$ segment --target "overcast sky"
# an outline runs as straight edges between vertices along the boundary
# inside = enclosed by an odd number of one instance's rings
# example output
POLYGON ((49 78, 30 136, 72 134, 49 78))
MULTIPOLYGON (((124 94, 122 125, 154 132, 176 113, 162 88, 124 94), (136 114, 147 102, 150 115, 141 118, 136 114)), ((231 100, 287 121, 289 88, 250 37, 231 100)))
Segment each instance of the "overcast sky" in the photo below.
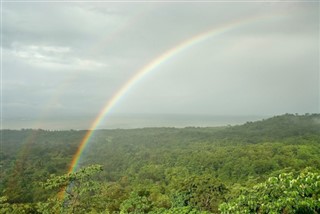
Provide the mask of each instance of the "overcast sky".
POLYGON ((16 2, 2 2, 2 104, 4 123, 11 118, 45 120, 50 118, 85 117, 94 118, 102 109, 108 100, 136 73, 158 56, 182 42, 209 30, 218 29, 231 23, 239 23, 225 32, 211 37, 178 53, 151 71, 134 85, 113 108, 112 114, 188 114, 211 115, 275 115, 287 113, 319 113, 319 2, 315 1, 287 2, 283 1, 257 2, 242 1, 225 3, 219 2, 116 2, 16 2))

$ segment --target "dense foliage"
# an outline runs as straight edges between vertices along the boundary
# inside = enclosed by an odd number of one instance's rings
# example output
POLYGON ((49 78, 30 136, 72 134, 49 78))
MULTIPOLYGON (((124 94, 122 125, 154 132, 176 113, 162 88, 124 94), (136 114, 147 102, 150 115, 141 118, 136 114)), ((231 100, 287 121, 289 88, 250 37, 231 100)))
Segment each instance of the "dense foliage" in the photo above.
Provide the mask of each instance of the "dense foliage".
POLYGON ((227 203, 220 204, 220 209, 222 213, 320 213, 320 174, 318 173, 311 172, 306 169, 300 173, 297 177, 293 177, 293 173, 283 173, 276 177, 270 177, 267 181, 254 186, 253 188, 244 190, 239 197, 227 203))
POLYGON ((249 122, 243 125, 235 126, 208 128, 189 127, 180 129, 176 128, 151 128, 124 130, 96 130, 82 155, 78 172, 66 174, 73 156, 87 131, 16 130, 1 130, 2 138, 0 160, 1 168, 0 213, 217 213, 243 213, 247 212, 274 213, 314 213, 319 212, 320 128, 320 114, 295 115, 287 114, 256 122, 249 122))

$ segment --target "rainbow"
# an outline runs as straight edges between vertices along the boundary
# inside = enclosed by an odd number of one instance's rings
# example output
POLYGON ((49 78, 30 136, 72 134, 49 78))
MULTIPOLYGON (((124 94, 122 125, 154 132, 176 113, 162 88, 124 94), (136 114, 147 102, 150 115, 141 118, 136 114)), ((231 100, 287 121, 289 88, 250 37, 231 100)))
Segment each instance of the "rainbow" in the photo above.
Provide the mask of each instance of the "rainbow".
POLYGON ((212 29, 201 33, 194 36, 193 37, 183 41, 177 45, 169 49, 160 55, 155 58, 135 73, 117 92, 113 95, 111 99, 107 101, 103 109, 98 115, 85 135, 80 144, 77 151, 74 155, 68 171, 70 174, 76 170, 80 157, 87 145, 95 130, 112 109, 129 90, 140 80, 146 75, 160 66, 165 62, 172 58, 176 55, 214 36, 217 36, 236 28, 241 27, 248 24, 255 23, 263 19, 270 17, 270 18, 275 17, 274 13, 272 16, 267 16, 251 17, 244 19, 234 21, 217 28, 212 29))

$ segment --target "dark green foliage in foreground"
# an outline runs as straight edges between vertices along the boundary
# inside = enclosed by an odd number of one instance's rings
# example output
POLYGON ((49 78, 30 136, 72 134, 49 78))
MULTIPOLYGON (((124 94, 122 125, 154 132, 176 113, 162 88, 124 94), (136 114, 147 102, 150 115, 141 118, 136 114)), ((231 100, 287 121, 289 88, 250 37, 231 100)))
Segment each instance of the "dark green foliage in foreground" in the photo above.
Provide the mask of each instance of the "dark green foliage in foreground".
POLYGON ((100 199, 96 197, 100 194, 101 189, 99 186, 98 182, 95 181, 93 175, 103 170, 100 165, 93 165, 82 169, 77 172, 72 173, 60 176, 51 176, 43 185, 45 189, 52 190, 58 190, 57 194, 52 198, 48 199, 47 202, 39 203, 38 206, 38 210, 42 213, 85 213, 95 209, 99 204, 100 199))
POLYGON ((247 209, 251 212, 271 212, 274 198, 279 198, 276 212, 290 213, 294 211, 307 213, 319 211, 319 206, 312 204, 305 205, 299 203, 309 203, 308 198, 319 200, 319 186, 312 186, 312 195, 295 195, 294 203, 280 198, 290 198, 295 190, 287 182, 296 180, 304 186, 303 176, 319 175, 320 163, 320 115, 291 115, 287 114, 256 122, 249 122, 240 126, 209 128, 200 128, 190 127, 181 129, 173 128, 152 128, 125 130, 100 130, 96 131, 82 156, 80 165, 82 170, 66 175, 71 160, 86 131, 1 130, 3 140, 0 161, 2 167, 0 184, 1 198, 0 212, 7 213, 153 213, 216 213, 221 211, 226 213, 243 212, 247 209), (270 204, 255 199, 270 194, 269 190, 277 196, 266 198, 270 204), (65 199, 57 196, 60 190, 67 190, 65 199), (307 166, 315 170, 303 171, 307 166))
POLYGON ((266 182, 256 185, 252 188, 243 190, 239 197, 227 203, 220 204, 220 209, 221 213, 320 213, 320 173, 311 172, 307 169, 300 173, 297 177, 293 176, 293 173, 283 173, 276 177, 270 177, 266 182))

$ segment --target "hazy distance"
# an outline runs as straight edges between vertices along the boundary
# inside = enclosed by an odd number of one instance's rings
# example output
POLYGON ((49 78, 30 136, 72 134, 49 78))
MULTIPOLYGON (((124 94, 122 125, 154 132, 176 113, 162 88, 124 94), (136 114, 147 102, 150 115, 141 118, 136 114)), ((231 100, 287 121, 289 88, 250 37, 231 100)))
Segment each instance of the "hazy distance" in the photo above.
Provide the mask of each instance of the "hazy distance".
POLYGON ((88 129, 108 101, 140 70, 166 51, 189 39, 213 29, 218 30, 232 24, 231 30, 215 35, 184 50, 165 60, 141 79, 113 106, 112 110, 98 128, 132 128, 150 126, 209 126, 235 124, 287 113, 319 113, 319 2, 281 2, 252 2, 248 1, 230 2, 111 2, 16 2, 2 2, 2 101, 2 128, 88 129))

